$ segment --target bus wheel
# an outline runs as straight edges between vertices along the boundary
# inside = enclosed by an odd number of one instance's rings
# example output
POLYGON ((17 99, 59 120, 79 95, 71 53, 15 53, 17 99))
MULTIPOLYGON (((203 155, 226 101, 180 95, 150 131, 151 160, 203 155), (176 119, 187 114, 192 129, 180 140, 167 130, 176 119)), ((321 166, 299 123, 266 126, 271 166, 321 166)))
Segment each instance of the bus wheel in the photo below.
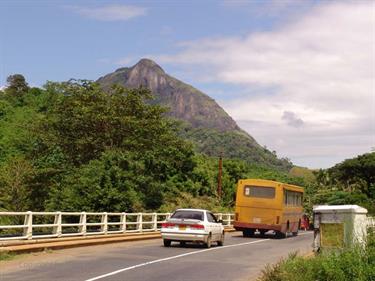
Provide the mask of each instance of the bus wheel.
POLYGON ((254 236, 254 231, 255 233, 254 229, 247 229, 243 230, 243 237, 250 237, 254 236))
POLYGON ((280 231, 276 231, 276 237, 277 239, 281 239, 286 238, 286 233, 280 231))

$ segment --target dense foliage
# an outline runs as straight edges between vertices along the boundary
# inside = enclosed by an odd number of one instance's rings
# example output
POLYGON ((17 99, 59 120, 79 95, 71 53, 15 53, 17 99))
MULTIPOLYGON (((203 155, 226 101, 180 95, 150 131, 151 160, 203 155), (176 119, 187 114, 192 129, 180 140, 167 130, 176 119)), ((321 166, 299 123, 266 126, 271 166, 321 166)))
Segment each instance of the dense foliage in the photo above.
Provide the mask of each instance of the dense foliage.
POLYGON ((10 210, 74 209, 79 210, 123 210, 156 209, 163 203, 163 192, 171 186, 168 182, 177 178, 181 183, 186 181, 195 166, 191 144, 175 137, 175 123, 163 117, 164 109, 158 106, 147 105, 144 101, 151 97, 147 89, 128 90, 118 87, 113 88, 109 93, 104 93, 96 84, 86 81, 71 81, 66 83, 47 83, 44 89, 27 89, 19 87, 15 90, 10 86, 0 96, 0 208, 10 210))
POLYGON ((323 204, 339 205, 342 204, 356 204, 366 208, 370 214, 375 214, 375 152, 360 155, 352 159, 348 159, 340 163, 329 169, 314 171, 315 179, 306 185, 306 209, 311 211, 312 205, 323 204))
POLYGON ((245 132, 240 130, 222 132, 214 129, 202 128, 193 128, 185 124, 184 130, 181 131, 181 136, 192 141, 195 145, 198 152, 211 156, 223 155, 223 157, 233 159, 240 159, 249 163, 271 167, 273 169, 288 172, 293 166, 289 159, 285 158, 277 158, 276 152, 271 152, 265 147, 260 147, 253 138, 245 132))
POLYGON ((0 209, 21 211, 26 210, 61 210, 112 211, 171 210, 179 206, 192 207, 201 207, 219 210, 229 209, 234 205, 236 183, 240 178, 255 177, 291 181, 296 180, 279 171, 248 164, 240 160, 224 160, 223 169, 223 195, 221 201, 217 197, 218 158, 195 154, 191 143, 179 137, 180 124, 165 117, 166 109, 149 102, 152 97, 147 88, 127 89, 116 86, 104 92, 98 85, 89 81, 72 81, 60 83, 48 82, 42 89, 29 87, 22 75, 15 74, 8 79, 9 86, 0 95, 0 209))
MULTIPOLYGON (((218 211, 233 210, 237 180, 244 178, 262 178, 306 186, 305 207, 308 212, 313 204, 359 204, 374 212, 374 153, 369 153, 343 162, 330 169, 312 172, 307 169, 295 167, 287 174, 283 172, 290 163, 281 168, 277 162, 272 168, 258 163, 268 163, 273 159, 265 148, 262 159, 241 159, 241 155, 232 155, 228 143, 243 142, 243 138, 225 133, 210 134, 198 141, 210 155, 197 153, 188 139, 200 137, 204 132, 195 133, 175 121, 166 117, 166 109, 150 102, 152 96, 146 88, 128 89, 117 86, 105 91, 96 84, 83 80, 59 83, 49 82, 42 88, 30 88, 22 75, 17 74, 8 77, 8 87, 0 93, 0 210, 22 211, 26 210, 123 211, 134 211, 153 210, 170 211, 177 207, 201 207, 218 211), (223 153, 222 199, 217 197, 218 156, 223 153), (212 142, 222 144, 214 148, 210 140, 214 135, 216 139, 212 142)), ((259 149, 249 144, 248 149, 259 149)))

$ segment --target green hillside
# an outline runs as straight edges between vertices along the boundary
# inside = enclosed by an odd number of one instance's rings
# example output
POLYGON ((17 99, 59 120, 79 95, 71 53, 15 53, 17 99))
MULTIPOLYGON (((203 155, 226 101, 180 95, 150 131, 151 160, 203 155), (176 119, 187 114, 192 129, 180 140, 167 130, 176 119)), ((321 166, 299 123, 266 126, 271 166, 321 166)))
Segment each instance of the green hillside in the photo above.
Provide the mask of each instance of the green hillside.
POLYGON ((157 104, 168 108, 167 115, 180 121, 184 124, 184 129, 180 135, 184 138, 192 142, 197 152, 205 154, 209 156, 218 157, 220 154, 227 158, 238 159, 244 160, 251 164, 256 163, 260 165, 264 165, 287 172, 293 166, 288 159, 280 159, 274 154, 257 143, 255 139, 247 133, 239 128, 235 121, 224 111, 216 101, 197 89, 169 75, 157 64, 151 60, 147 59, 141 59, 138 63, 131 67, 121 68, 98 79, 97 82, 106 90, 117 84, 129 88, 145 87, 151 90, 154 99, 148 101, 152 104, 157 104))
MULTIPOLYGON (((90 211, 123 211, 130 212, 158 210, 170 211, 179 206, 199 207, 217 210, 233 210, 236 184, 239 178, 256 177, 299 183, 300 179, 289 176, 285 173, 268 166, 237 159, 223 158, 223 196, 220 200, 216 195, 218 168, 218 159, 213 151, 211 156, 195 152, 193 144, 180 135, 187 135, 186 127, 165 116, 166 109, 149 102, 152 97, 147 89, 128 89, 117 87, 109 91, 104 91, 97 84, 87 81, 74 81, 59 83, 49 82, 42 88, 29 88, 22 75, 10 76, 8 89, 0 92, 0 210, 19 211, 33 210, 90 211)), ((218 136, 224 149, 228 142, 236 140, 228 136, 218 136)))

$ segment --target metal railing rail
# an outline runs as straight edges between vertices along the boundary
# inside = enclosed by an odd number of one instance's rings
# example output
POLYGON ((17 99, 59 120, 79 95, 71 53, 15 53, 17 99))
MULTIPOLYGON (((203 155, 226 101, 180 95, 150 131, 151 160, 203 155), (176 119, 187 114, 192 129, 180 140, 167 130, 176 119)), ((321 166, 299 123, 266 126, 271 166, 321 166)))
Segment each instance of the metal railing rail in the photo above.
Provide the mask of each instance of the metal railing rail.
MULTIPOLYGON (((140 233, 150 231, 156 231, 160 230, 161 224, 167 220, 171 215, 171 213, 111 213, 103 212, 99 213, 89 212, 35 212, 29 211, 27 212, 0 212, 0 241, 13 240, 47 238, 56 238, 72 236, 104 235, 108 234, 125 233, 140 233), (13 221, 18 217, 20 221, 24 223, 3 225, 1 219, 5 217, 13 221), (51 223, 36 223, 44 220, 49 219, 51 223)), ((223 221, 223 225, 227 226, 231 226, 234 219, 234 214, 228 213, 216 213, 218 219, 223 221)))

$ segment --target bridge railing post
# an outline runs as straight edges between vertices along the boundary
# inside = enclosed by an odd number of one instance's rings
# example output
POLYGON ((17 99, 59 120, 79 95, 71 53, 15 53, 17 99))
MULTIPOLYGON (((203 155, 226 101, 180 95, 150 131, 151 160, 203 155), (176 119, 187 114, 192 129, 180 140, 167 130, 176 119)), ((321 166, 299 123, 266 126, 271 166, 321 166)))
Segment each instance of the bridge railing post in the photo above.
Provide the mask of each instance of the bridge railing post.
POLYGON ((103 232, 105 234, 109 233, 108 232, 108 216, 107 212, 104 212, 101 217, 101 232, 103 232))
POLYGON ((53 228, 53 235, 54 233, 57 237, 61 237, 62 231, 62 216, 61 212, 56 212, 54 219, 54 224, 55 226, 53 228))
POLYGON ((24 229, 23 233, 27 240, 28 239, 32 239, 33 227, 33 216, 31 211, 29 211, 25 214, 24 223, 24 229))
POLYGON ((142 213, 138 213, 137 216, 137 231, 142 232, 143 232, 143 217, 142 213))
POLYGON ((228 214, 228 220, 229 218, 228 223, 228 225, 232 226, 233 224, 232 223, 234 220, 234 214, 228 214))
POLYGON ((86 212, 81 212, 80 217, 79 223, 80 225, 78 229, 79 229, 79 234, 83 234, 81 235, 86 236, 87 230, 87 216, 86 212))
POLYGON ((223 221, 223 225, 225 225, 224 221, 223 220, 223 214, 222 213, 218 213, 217 216, 218 221, 223 221))
POLYGON ((153 229, 155 231, 157 231, 157 213, 153 213, 152 215, 153 229))
POLYGON ((126 232, 127 228, 127 223, 126 225, 127 220, 126 218, 126 214, 127 213, 123 212, 122 211, 120 219, 121 223, 121 227, 120 230, 124 233, 126 232))

